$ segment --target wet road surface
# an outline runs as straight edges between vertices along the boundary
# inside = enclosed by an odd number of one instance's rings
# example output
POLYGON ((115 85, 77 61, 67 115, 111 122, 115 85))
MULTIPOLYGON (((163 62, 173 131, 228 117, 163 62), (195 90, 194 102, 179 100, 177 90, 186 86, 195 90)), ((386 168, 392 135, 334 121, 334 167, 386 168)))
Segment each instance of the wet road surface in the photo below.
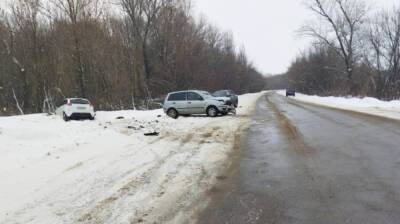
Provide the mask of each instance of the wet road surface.
POLYGON ((242 143, 242 154, 234 171, 210 194, 213 200, 211 204, 200 216, 199 223, 205 224, 222 223, 242 224, 253 223, 285 223, 314 224, 358 223, 369 224, 400 223, 400 124, 394 121, 363 115, 304 104, 271 93, 259 100, 253 122, 247 136, 242 143))

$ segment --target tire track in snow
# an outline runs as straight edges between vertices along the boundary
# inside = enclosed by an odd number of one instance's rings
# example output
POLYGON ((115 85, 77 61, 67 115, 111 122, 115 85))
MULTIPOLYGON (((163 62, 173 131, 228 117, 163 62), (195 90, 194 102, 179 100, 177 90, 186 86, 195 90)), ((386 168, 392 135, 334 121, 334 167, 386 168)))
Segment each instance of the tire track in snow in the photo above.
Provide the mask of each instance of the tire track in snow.
MULTIPOLYGON (((173 208, 163 208, 169 210, 163 212, 157 207, 151 206, 141 211, 133 212, 130 223, 143 222, 147 219, 154 222, 158 221, 165 222, 174 218, 176 213, 180 212, 185 207, 190 207, 191 201, 198 190, 188 187, 184 192, 180 192, 180 196, 175 198, 169 199, 170 195, 168 191, 171 186, 175 181, 183 176, 185 185, 200 186, 207 187, 207 179, 211 178, 212 174, 208 174, 203 165, 191 165, 191 161, 196 158, 205 144, 213 143, 221 144, 226 142, 234 133, 226 135, 220 130, 219 126, 208 128, 199 128, 188 134, 179 138, 180 143, 178 149, 171 152, 161 159, 153 166, 148 169, 138 177, 134 178, 126 184, 111 196, 101 201, 94 207, 79 217, 77 221, 83 223, 96 223, 113 222, 121 217, 114 217, 113 213, 119 206, 123 206, 125 199, 140 193, 145 189, 149 192, 148 188, 152 181, 152 178, 166 166, 169 162, 173 161, 175 157, 183 156, 178 164, 170 171, 163 175, 163 179, 156 189, 150 189, 149 198, 155 198, 155 201, 173 201, 177 205, 173 208), (188 167, 197 174, 195 178, 193 176, 187 177, 182 173, 188 167)), ((176 136, 168 135, 168 138, 176 139, 176 136)), ((145 148, 151 149, 151 145, 145 148)), ((152 204, 160 204, 156 202, 152 204)))

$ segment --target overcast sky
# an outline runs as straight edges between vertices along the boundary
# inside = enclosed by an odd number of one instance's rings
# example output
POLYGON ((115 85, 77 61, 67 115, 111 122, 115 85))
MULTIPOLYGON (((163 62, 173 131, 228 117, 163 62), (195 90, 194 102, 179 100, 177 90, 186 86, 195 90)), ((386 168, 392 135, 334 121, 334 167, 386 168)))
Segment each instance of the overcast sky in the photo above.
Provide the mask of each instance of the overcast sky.
MULTIPOLYGON (((307 45, 307 41, 296 36, 296 30, 303 25, 305 21, 309 20, 312 16, 302 4, 303 0, 194 0, 194 4, 197 15, 204 15, 212 23, 218 26, 223 30, 232 32, 237 43, 244 46, 250 59, 259 71, 266 74, 276 74, 285 72, 291 62, 300 51, 307 45)), ((400 0, 366 0, 375 6, 391 7, 400 0)))

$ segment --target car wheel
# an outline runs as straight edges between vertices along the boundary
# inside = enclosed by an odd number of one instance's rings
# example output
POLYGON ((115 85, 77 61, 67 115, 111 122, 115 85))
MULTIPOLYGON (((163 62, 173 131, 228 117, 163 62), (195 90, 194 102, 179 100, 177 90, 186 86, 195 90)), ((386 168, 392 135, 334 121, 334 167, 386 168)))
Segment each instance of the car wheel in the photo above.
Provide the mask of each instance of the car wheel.
POLYGON ((93 116, 92 116, 88 119, 93 120, 96 118, 93 116))
POLYGON ((179 116, 179 114, 176 109, 170 109, 167 111, 167 115, 172 118, 175 119, 177 119, 179 116))
POLYGON ((63 120, 67 122, 70 120, 70 116, 69 118, 64 112, 63 115, 63 120))
POLYGON ((209 117, 216 117, 218 114, 218 110, 215 106, 211 106, 207 108, 206 112, 209 117))

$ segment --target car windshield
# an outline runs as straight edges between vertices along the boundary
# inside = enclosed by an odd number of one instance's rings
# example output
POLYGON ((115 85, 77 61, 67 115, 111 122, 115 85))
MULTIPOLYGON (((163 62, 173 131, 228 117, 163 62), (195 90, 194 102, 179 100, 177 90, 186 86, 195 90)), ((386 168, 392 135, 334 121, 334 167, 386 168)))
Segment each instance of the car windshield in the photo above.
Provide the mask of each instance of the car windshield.
POLYGON ((72 99, 69 101, 73 104, 86 104, 84 105, 90 104, 88 100, 82 99, 72 99))
POLYGON ((223 91, 217 91, 212 94, 213 96, 218 97, 222 97, 227 95, 227 92, 222 90, 223 91))

